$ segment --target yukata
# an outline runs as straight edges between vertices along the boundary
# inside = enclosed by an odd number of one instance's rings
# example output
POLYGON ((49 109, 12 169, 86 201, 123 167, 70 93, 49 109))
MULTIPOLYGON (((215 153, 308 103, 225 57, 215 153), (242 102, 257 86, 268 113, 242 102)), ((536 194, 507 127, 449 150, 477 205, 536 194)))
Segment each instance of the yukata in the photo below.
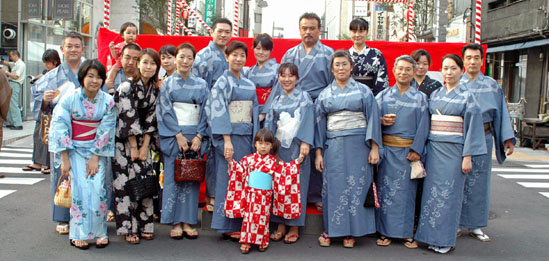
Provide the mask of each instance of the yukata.
POLYGON ((268 99, 271 93, 273 88, 278 84, 278 71, 279 65, 274 57, 268 61, 260 68, 256 65, 244 71, 244 76, 251 81, 256 85, 256 90, 259 106, 259 113, 266 113, 267 108, 264 106, 268 99))
MULTIPOLYGON (((41 127, 41 116, 42 112, 41 108, 36 108, 30 107, 33 114, 33 118, 35 121, 35 127, 33 135, 33 148, 32 161, 33 163, 42 165, 44 169, 50 168, 49 154, 48 150, 48 146, 42 142, 41 127)), ((31 87, 31 92, 33 99, 37 94, 38 96, 37 89, 44 77, 40 77, 31 87)), ((52 110, 49 110, 50 115, 52 110)), ((31 106, 35 105, 33 102, 31 106)))
MULTIPOLYGON (((198 134, 205 137, 207 133, 207 118, 204 112, 204 106, 209 96, 209 91, 204 80, 194 76, 184 79, 179 73, 175 73, 163 80, 160 91, 158 103, 156 109, 160 147, 164 161, 164 179, 162 197, 161 223, 174 225, 179 223, 196 224, 198 215, 198 204, 200 188, 200 182, 175 182, 174 177, 175 166, 174 162, 180 152, 175 134, 182 133, 189 142, 189 148, 193 138, 198 134)), ((200 155, 206 154, 207 142, 203 142, 200 155)))
POLYGON ((234 158, 230 165, 229 176, 230 181, 227 190, 227 195, 225 208, 225 212, 227 216, 232 218, 239 217, 243 218, 242 226, 241 230, 240 243, 255 244, 261 246, 268 246, 269 240, 269 218, 271 210, 271 203, 273 203, 273 214, 287 218, 297 218, 301 213, 301 203, 299 177, 299 165, 297 160, 286 163, 278 160, 273 156, 269 154, 262 156, 256 152, 256 153, 243 157, 239 164, 234 158))
MULTIPOLYGON (((306 92, 296 88, 289 94, 282 92, 279 96, 274 98, 267 111, 266 109, 265 128, 271 130, 279 140, 284 136, 286 140, 282 142, 279 151, 279 156, 283 161, 288 162, 299 157, 301 143, 304 142, 310 145, 310 154, 314 153, 313 147, 314 143, 314 111, 313 104, 310 97, 306 92), (289 128, 295 129, 295 135, 283 135, 282 131, 289 128), (281 121, 280 118, 283 113, 290 117, 289 121, 281 121), (277 131, 280 127, 281 131, 277 131)), ((301 198, 306 200, 309 186, 309 179, 311 164, 308 156, 303 161, 300 167, 300 174, 301 198)), ((271 217, 273 222, 278 223, 282 223, 289 226, 304 226, 306 217, 306 204, 302 204, 301 215, 295 219, 285 219, 274 215, 271 217)))
POLYGON ((391 88, 387 88, 381 91, 376 97, 377 104, 380 112, 380 117, 389 113, 389 106, 396 106, 396 120, 391 126, 382 126, 383 139, 383 159, 379 164, 379 169, 376 182, 380 208, 376 210, 376 226, 379 233, 387 237, 398 238, 412 238, 413 234, 417 184, 417 179, 411 179, 411 171, 410 162, 407 158, 409 152, 413 151, 422 156, 427 138, 429 134, 430 122, 428 108, 428 103, 426 95, 410 86, 402 95, 396 85, 391 88))
POLYGON ((419 87, 415 79, 413 79, 411 84, 412 86, 413 87, 426 94, 428 99, 429 98, 432 92, 439 88, 443 86, 442 83, 437 80, 433 79, 432 79, 427 75, 425 75, 425 77, 421 84, 420 83, 419 87))
POLYGON ((315 147, 323 149, 324 168, 322 174, 323 180, 322 195, 324 230, 330 237, 351 236, 357 237, 376 232, 374 208, 365 208, 364 203, 368 189, 373 181, 373 167, 367 162, 371 148, 371 142, 376 142, 381 150, 381 134, 379 110, 374 96, 368 87, 355 81, 351 78, 342 90, 335 80, 322 91, 315 103, 316 124, 315 141, 315 147))
POLYGON ((206 105, 205 112, 208 117, 208 122, 211 129, 213 146, 215 150, 215 172, 216 176, 215 201, 211 227, 221 233, 235 232, 240 230, 242 223, 242 219, 238 218, 227 218, 224 213, 225 201, 227 190, 228 181, 227 170, 228 163, 224 156, 224 142, 223 135, 230 135, 231 140, 234 150, 234 158, 238 161, 247 155, 252 154, 253 150, 253 138, 258 129, 258 105, 255 85, 240 74, 240 80, 236 78, 232 72, 226 70, 211 90, 211 96, 206 105))
POLYGON ((128 138, 132 136, 136 137, 137 149, 141 148, 145 134, 150 136, 150 146, 154 151, 155 143, 155 136, 157 129, 157 124, 155 111, 158 94, 158 89, 151 81, 146 88, 140 79, 138 82, 133 82, 127 81, 121 84, 114 97, 118 116, 118 121, 116 131, 116 148, 114 156, 112 160, 112 167, 114 174, 113 187, 114 191, 115 209, 117 235, 126 235, 130 233, 154 233, 153 214, 153 198, 145 198, 138 202, 132 202, 129 196, 125 189, 126 182, 138 176, 154 175, 151 155, 149 152, 145 161, 138 160, 132 162, 130 156, 131 146, 128 138))
POLYGON ((375 96, 384 89, 388 87, 389 84, 387 67, 385 59, 382 53, 377 49, 368 47, 366 44, 363 49, 359 52, 352 47, 348 49, 354 64, 352 75, 356 82, 357 81, 368 86, 372 91, 374 96, 375 96))
MULTIPOLYGON (((332 56, 334 52, 332 48, 326 46, 319 40, 307 55, 303 42, 302 43, 288 50, 282 58, 281 63, 292 62, 298 67, 299 79, 297 83, 297 88, 307 92, 314 102, 320 93, 324 88, 332 83, 334 77, 330 67, 332 56)), ((322 174, 314 168, 310 168, 310 180, 308 192, 308 202, 322 202, 321 192, 322 188, 322 174)), ((283 92, 282 87, 278 84, 271 94, 271 96, 276 97, 283 92)), ((309 157, 311 162, 310 164, 314 167, 315 158, 314 154, 309 157)), ((270 104, 270 100, 266 104, 270 104)))
POLYGON ((429 103, 429 112, 431 116, 431 127, 426 150, 425 168, 427 175, 424 180, 420 217, 415 237, 416 240, 435 246, 446 247, 453 247, 456 243, 456 235, 459 224, 463 198, 466 175, 462 171, 462 159, 466 156, 474 156, 486 154, 486 147, 480 108, 471 91, 464 85, 459 85, 447 93, 447 88, 440 88, 432 92, 429 103))
MULTIPOLYGON (((114 139, 116 120, 115 103, 111 96, 100 90, 91 102, 80 87, 71 95, 64 97, 54 109, 52 120, 52 127, 49 134, 49 150, 57 154, 67 150, 71 166, 70 173, 72 201, 70 212, 70 229, 69 238, 76 240, 91 240, 107 236, 107 230, 106 215, 108 211, 107 200, 107 194, 105 188, 105 171, 108 164, 108 157, 114 156, 114 139), (87 164, 93 155, 99 156, 98 171, 95 175, 87 177, 87 164)), ((57 156, 54 164, 57 169, 61 166, 61 158, 57 156)))
MULTIPOLYGON (((221 49, 211 40, 208 45, 197 53, 194 63, 193 62, 192 74, 205 80, 210 91, 216 82, 229 67, 228 63, 225 57, 224 50, 221 49)), ((206 162, 206 173, 205 177, 206 181, 206 195, 211 198, 215 198, 216 178, 216 161, 215 150, 212 146, 213 144, 210 139, 210 148, 208 148, 206 162)), ((208 128, 208 135, 211 140, 211 128, 208 128)))
MULTIPOLYGON (((80 86, 77 76, 65 62, 59 66, 49 71, 36 82, 34 87, 35 91, 33 94, 32 106, 33 116, 38 119, 41 117, 43 96, 45 91, 56 90, 64 84, 72 84, 75 88, 80 86)), ((60 154, 50 153, 50 188, 52 211, 52 218, 54 222, 69 222, 70 214, 68 208, 59 207, 54 205, 53 201, 57 188, 57 184, 61 174, 59 167, 52 164, 57 156, 60 160, 60 154)), ((54 108, 58 100, 55 100, 50 103, 50 108, 54 108)), ((52 130, 55 128, 52 124, 49 129, 52 130)), ((113 194, 107 191, 107 195, 113 194)))
POLYGON ((487 153, 483 155, 472 157, 473 169, 466 177, 460 223, 460 227, 471 228, 479 228, 488 226, 490 195, 490 181, 492 165, 492 151, 495 139, 496 157, 499 164, 502 164, 506 158, 504 143, 507 140, 511 139, 514 145, 516 142, 503 92, 495 80, 480 73, 475 80, 471 80, 466 73, 461 77, 461 82, 472 92, 480 107, 484 124, 484 130, 487 153))

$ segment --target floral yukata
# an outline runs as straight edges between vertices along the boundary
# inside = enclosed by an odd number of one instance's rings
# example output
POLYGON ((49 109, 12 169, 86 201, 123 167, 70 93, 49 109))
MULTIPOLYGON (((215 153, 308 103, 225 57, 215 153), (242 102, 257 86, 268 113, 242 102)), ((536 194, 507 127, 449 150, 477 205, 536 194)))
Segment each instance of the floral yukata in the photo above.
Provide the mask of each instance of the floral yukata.
POLYGON ((230 218, 244 218, 242 223, 240 243, 256 244, 262 246, 268 246, 269 240, 269 220, 271 205, 273 203, 273 214, 287 219, 291 219, 299 217, 301 213, 301 200, 299 178, 299 165, 296 160, 289 163, 285 163, 281 161, 277 162, 276 158, 271 155, 262 156, 257 152, 243 158, 239 163, 234 160, 230 163, 229 178, 225 208, 225 215, 230 218), (270 175, 271 183, 267 184, 255 181, 252 175, 270 175))
MULTIPOLYGON (((107 202, 107 194, 105 188, 106 165, 110 164, 107 157, 114 156, 114 134, 116 119, 113 97, 100 90, 91 102, 81 88, 76 90, 74 94, 63 98, 54 110, 49 140, 49 150, 59 155, 62 151, 67 151, 71 165, 70 171, 72 194, 72 205, 70 209, 70 231, 69 238, 76 240, 93 240, 107 235, 106 215, 108 211, 107 202), (86 168, 88 162, 94 154, 99 156, 98 167, 98 172, 93 176, 86 177, 86 168)), ((56 157, 54 164, 57 169, 61 164, 61 157, 56 157)))
POLYGON ((154 84, 150 83, 148 87, 144 86, 143 81, 133 82, 128 81, 121 84, 118 90, 115 94, 115 99, 118 116, 118 122, 116 130, 116 148, 113 160, 113 170, 115 177, 113 183, 115 198, 115 208, 117 235, 125 235, 129 233, 153 233, 153 202, 152 198, 145 198, 138 202, 132 202, 124 187, 127 181, 134 178, 138 175, 143 176, 154 174, 152 166, 152 159, 150 153, 144 161, 138 160, 131 162, 130 152, 131 148, 128 138, 135 135, 137 144, 139 150, 144 140, 144 135, 147 134, 151 136, 149 145, 155 147, 155 136, 157 129, 156 115, 155 113, 158 90, 154 84))

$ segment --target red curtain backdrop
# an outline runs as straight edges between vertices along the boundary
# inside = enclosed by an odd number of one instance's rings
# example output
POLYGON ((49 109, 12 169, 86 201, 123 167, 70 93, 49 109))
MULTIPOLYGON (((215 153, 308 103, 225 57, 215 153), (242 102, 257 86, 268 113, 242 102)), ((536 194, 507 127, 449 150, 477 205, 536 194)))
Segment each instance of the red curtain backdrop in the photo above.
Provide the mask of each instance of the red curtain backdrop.
MULTIPOLYGON (((417 49, 424 49, 428 51, 432 58, 432 64, 429 71, 439 71, 441 67, 441 58, 447 54, 454 53, 461 56, 461 48, 467 43, 426 43, 404 42, 368 41, 367 45, 371 47, 379 49, 385 57, 389 73, 390 86, 394 85, 395 81, 392 71, 394 61, 399 55, 410 54, 417 49)), ((170 44, 176 46, 182 43, 188 42, 194 45, 197 51, 208 45, 212 37, 200 36, 172 36, 150 35, 139 35, 136 41, 142 48, 152 48, 158 51, 162 46, 170 44)), ((100 28, 97 41, 98 47, 98 59, 106 66, 108 57, 110 55, 109 44, 112 40, 116 43, 123 41, 119 34, 104 28, 100 28)), ((277 39, 274 39, 274 46, 272 55, 279 63, 287 50, 299 44, 301 39, 277 39)), ((248 45, 248 58, 246 66, 253 66, 256 62, 253 52, 253 38, 239 37, 233 37, 231 41, 236 40, 241 41, 248 45)), ((322 40, 322 43, 336 50, 341 49, 349 49, 352 45, 352 40, 322 40)), ((482 45, 485 51, 486 45, 482 45)))

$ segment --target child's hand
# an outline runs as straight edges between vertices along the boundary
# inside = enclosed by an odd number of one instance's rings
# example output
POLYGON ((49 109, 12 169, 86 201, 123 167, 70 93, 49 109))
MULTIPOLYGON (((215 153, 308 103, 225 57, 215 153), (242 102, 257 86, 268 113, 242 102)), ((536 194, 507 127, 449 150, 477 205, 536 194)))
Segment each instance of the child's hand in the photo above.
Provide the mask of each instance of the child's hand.
POLYGON ((298 164, 301 164, 303 161, 305 157, 303 154, 300 154, 298 158, 296 159, 298 164))
POLYGON ((113 41, 112 40, 109 44, 109 48, 112 49, 116 46, 115 45, 113 41))

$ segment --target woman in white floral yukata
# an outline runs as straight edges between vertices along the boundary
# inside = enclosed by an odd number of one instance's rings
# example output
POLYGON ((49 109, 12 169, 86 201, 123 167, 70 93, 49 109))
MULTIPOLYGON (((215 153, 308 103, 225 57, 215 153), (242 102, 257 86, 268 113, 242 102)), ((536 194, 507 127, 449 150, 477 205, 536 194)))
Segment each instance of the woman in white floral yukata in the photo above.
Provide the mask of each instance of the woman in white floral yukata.
POLYGON ((72 204, 70 211, 70 244, 80 249, 89 249, 87 241, 96 239, 96 248, 102 248, 108 245, 106 215, 108 208, 106 203, 105 176, 105 167, 111 162, 106 159, 114 155, 114 134, 116 119, 113 97, 100 90, 106 78, 105 68, 97 59, 84 61, 78 71, 78 82, 84 87, 76 89, 74 93, 62 99, 54 110, 50 137, 49 150, 61 154, 60 158, 56 157, 55 164, 60 166, 62 177, 71 176, 72 204))

